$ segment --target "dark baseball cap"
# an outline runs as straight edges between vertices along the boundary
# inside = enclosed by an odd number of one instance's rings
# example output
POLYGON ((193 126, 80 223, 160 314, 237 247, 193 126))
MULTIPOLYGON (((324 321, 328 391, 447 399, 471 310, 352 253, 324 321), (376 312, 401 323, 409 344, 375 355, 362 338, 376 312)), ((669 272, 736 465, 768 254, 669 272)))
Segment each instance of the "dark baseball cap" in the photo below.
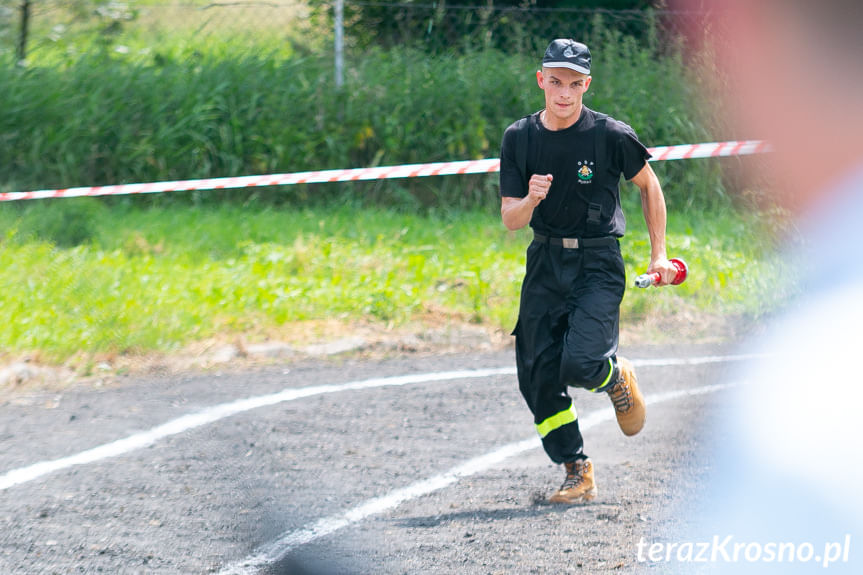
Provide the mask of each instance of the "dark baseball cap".
POLYGON ((590 75, 591 57, 588 47, 584 44, 575 41, 571 39, 555 39, 549 45, 544 55, 542 62, 542 67, 557 68, 568 68, 580 73, 590 75))

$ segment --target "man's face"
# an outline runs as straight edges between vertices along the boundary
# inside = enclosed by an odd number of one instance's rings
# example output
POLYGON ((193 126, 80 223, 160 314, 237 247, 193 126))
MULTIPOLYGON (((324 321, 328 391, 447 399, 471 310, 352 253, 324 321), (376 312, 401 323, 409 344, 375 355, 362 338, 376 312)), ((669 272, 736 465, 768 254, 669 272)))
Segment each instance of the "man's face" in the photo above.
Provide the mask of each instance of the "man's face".
POLYGON ((545 92, 546 114, 549 120, 557 124, 570 125, 577 121, 581 108, 583 95, 587 90, 591 81, 591 77, 567 68, 544 68, 537 72, 537 81, 540 88, 545 92))

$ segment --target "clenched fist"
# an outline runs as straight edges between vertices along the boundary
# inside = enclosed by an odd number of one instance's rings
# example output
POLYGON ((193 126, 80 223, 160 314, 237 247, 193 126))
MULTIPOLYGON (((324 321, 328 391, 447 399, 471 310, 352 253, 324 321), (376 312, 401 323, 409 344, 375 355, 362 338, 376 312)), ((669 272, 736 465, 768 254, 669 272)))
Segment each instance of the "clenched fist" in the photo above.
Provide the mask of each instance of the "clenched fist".
POLYGON ((541 201, 545 199, 551 186, 553 178, 551 174, 542 175, 538 174, 531 175, 528 185, 528 196, 532 201, 534 206, 538 205, 541 201))

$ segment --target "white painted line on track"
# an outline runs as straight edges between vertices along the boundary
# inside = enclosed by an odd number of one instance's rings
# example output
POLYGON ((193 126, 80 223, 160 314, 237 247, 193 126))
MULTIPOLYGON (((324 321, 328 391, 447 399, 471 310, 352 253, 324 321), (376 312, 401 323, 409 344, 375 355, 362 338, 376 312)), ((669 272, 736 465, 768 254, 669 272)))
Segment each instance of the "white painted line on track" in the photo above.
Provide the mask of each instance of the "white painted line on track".
MULTIPOLYGON (((149 446, 162 439, 188 431, 250 410, 317 395, 374 388, 508 375, 516 375, 516 367, 510 367, 426 373, 369 379, 339 384, 331 384, 288 389, 272 394, 257 396, 217 405, 180 417, 148 430, 62 458, 43 461, 9 471, 0 476, 0 491, 35 480, 49 474, 75 466, 84 465, 125 454, 149 446)), ((741 355, 633 360, 634 366, 658 366, 687 365, 748 360, 759 356, 741 355)))
POLYGON ((146 447, 161 439, 188 431, 246 411, 316 395, 381 387, 475 378, 484 378, 499 375, 513 375, 516 368, 501 368, 452 371, 379 378, 343 383, 286 389, 278 393, 252 397, 210 407, 200 411, 180 417, 146 431, 63 458, 41 462, 7 472, 0 477, 0 491, 31 481, 48 474, 74 466, 88 464, 146 447))
POLYGON ((636 367, 643 367, 691 365, 701 365, 711 363, 716 363, 742 361, 748 361, 768 358, 770 356, 766 354, 737 354, 739 355, 708 356, 685 358, 668 358, 646 359, 633 359, 632 364, 636 367))
MULTIPOLYGON (((294 549, 375 515, 382 514, 410 500, 418 498, 457 483, 460 479, 480 473, 511 457, 542 446, 539 437, 534 437, 505 445, 453 468, 446 472, 395 490, 383 496, 371 499, 349 510, 322 518, 296 530, 285 532, 276 540, 262 547, 249 557, 224 567, 217 575, 254 575, 265 567, 283 559, 294 549)), ((740 384, 716 384, 690 389, 672 391, 651 396, 646 399, 646 405, 653 405, 682 398, 707 394, 731 388, 740 384)), ((580 429, 584 431, 615 418, 614 409, 605 409, 579 418, 580 429)))

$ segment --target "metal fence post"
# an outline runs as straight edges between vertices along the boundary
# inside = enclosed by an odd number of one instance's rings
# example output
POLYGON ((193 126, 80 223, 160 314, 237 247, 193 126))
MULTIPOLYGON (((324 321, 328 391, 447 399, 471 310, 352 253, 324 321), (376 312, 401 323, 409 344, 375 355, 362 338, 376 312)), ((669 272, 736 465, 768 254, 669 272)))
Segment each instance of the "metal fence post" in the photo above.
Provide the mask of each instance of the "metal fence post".
POLYGON ((335 0, 335 22, 334 26, 335 46, 335 82, 336 88, 340 89, 343 85, 344 81, 344 74, 343 70, 344 62, 344 0, 335 0))
POLYGON ((20 34, 17 49, 17 61, 22 64, 26 58, 27 50, 27 44, 29 28, 29 23, 31 7, 31 0, 23 0, 21 7, 20 34))

